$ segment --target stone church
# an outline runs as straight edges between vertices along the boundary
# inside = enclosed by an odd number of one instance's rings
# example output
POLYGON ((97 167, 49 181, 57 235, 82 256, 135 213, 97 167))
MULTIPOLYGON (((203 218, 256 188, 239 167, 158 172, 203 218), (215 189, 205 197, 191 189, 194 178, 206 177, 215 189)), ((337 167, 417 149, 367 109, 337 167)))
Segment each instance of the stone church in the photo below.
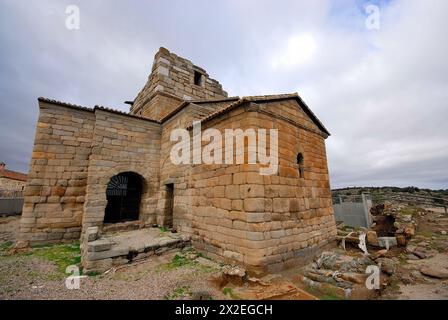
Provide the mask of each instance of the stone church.
POLYGON ((67 242, 78 239, 90 229, 102 234, 162 226, 188 236, 193 246, 211 257, 257 269, 276 270, 296 264, 311 256, 335 238, 336 230, 332 206, 325 145, 325 140, 330 134, 297 93, 288 94, 240 97, 229 97, 219 82, 209 77, 205 70, 182 58, 162 47, 155 56, 148 81, 133 101, 128 101, 130 112, 126 113, 99 106, 89 108, 39 97, 39 114, 21 221, 21 245, 67 242), (170 133, 177 128, 191 128, 193 121, 201 121, 201 130, 212 129, 278 129, 278 171, 271 175, 260 175, 259 170, 260 164, 173 164, 170 160, 170 151, 175 143, 170 138, 170 133))

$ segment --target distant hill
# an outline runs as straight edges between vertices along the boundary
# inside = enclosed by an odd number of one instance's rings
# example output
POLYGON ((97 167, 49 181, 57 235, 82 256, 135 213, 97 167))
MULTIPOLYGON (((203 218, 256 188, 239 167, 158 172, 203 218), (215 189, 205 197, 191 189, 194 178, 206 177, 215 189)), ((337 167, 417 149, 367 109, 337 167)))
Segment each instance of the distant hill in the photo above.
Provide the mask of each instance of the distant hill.
POLYGON ((387 186, 383 187, 351 187, 335 189, 332 189, 332 195, 335 196, 361 195, 363 193, 370 193, 374 199, 376 195, 409 194, 409 195, 425 197, 442 198, 448 200, 448 189, 433 190, 429 189, 423 189, 416 187, 411 186, 407 187, 396 187, 387 186))

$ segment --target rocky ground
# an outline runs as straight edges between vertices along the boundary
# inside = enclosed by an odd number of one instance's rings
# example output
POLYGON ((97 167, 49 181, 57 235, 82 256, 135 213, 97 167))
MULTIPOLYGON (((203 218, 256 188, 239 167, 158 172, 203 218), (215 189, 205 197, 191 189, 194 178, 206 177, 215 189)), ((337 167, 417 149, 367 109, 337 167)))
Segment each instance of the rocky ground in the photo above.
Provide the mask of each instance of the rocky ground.
POLYGON ((374 232, 370 229, 354 229, 339 225, 339 244, 324 252, 307 266, 257 278, 248 276, 244 269, 215 262, 199 254, 192 248, 186 248, 151 258, 147 261, 135 263, 110 270, 104 274, 90 274, 81 276, 79 289, 69 290, 66 286, 66 266, 80 264, 79 244, 57 245, 33 248, 25 252, 13 253, 11 249, 17 235, 19 221, 17 217, 0 218, 0 299, 295 299, 448 299, 448 217, 443 213, 411 206, 390 205, 379 214, 393 217, 393 227, 386 225, 387 232, 398 240, 396 246, 393 242, 388 250, 381 246, 382 218, 373 226, 374 232), (365 286, 369 274, 365 270, 370 266, 378 266, 380 272, 380 288, 370 290, 365 286), (367 233, 365 247, 359 246, 359 234, 367 233))
POLYGON ((373 217, 375 221, 371 229, 360 228, 356 230, 340 225, 338 230, 340 246, 324 253, 311 264, 299 270, 288 271, 289 278, 300 283, 317 296, 332 299, 448 299, 448 237, 446 233, 448 226, 448 216, 438 210, 426 209, 414 206, 388 203, 381 210, 373 211, 377 216, 373 217), (380 285, 378 289, 370 290, 366 288, 366 280, 371 273, 365 273, 369 266, 377 266, 380 271, 380 285), (360 244, 359 235, 366 234, 364 247, 360 244), (390 239, 389 251, 384 246, 384 239, 390 239))

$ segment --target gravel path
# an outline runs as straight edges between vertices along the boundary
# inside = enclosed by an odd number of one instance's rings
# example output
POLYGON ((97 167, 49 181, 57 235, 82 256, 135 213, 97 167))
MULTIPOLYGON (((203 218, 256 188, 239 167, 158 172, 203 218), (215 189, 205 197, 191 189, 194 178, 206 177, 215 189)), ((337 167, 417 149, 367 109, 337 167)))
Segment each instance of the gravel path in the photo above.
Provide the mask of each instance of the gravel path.
POLYGON ((225 295, 209 280, 217 270, 195 263, 173 267, 170 263, 177 252, 169 253, 138 264, 134 264, 107 274, 86 277, 81 279, 79 289, 70 290, 66 288, 65 279, 69 274, 62 273, 58 265, 42 256, 33 253, 12 255, 8 253, 8 249, 18 229, 19 221, 18 217, 0 218, 0 300, 13 299, 118 299, 187 299, 203 297, 208 297, 214 299, 226 299, 225 295))
POLYGON ((204 296, 204 293, 214 299, 222 299, 226 298, 219 289, 212 286, 208 279, 214 274, 194 266, 182 266, 168 271, 164 267, 172 255, 133 266, 130 266, 112 273, 81 278, 80 289, 74 290, 67 289, 65 285, 65 275, 60 272, 54 264, 39 257, 29 256, 7 256, 0 257, 0 299, 130 299, 186 299, 200 295, 204 296))

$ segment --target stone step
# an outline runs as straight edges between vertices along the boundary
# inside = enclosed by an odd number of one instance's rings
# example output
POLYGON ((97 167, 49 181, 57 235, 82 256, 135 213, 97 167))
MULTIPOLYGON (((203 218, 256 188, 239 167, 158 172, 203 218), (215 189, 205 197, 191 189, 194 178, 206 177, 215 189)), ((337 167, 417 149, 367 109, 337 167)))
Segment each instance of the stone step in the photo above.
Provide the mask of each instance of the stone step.
POLYGON ((92 241, 86 243, 87 249, 83 254, 82 259, 82 263, 85 271, 103 272, 113 267, 125 264, 137 260, 142 260, 154 255, 160 255, 166 252, 190 245, 190 236, 182 234, 174 234, 170 233, 162 236, 153 236, 148 234, 141 230, 137 230, 115 236, 102 238, 92 241))

